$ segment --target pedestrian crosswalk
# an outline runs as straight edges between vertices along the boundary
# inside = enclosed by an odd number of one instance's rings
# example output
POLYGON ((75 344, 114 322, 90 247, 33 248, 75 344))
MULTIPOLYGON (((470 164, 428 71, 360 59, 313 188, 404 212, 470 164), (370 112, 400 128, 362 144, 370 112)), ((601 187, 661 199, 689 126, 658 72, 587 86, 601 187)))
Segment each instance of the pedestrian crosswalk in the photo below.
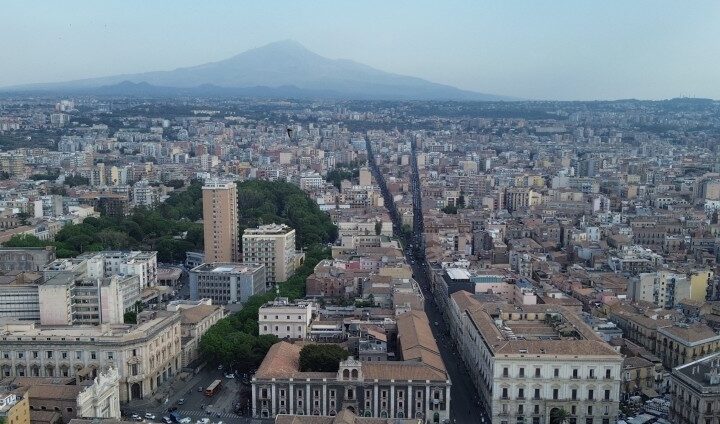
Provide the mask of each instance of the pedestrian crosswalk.
POLYGON ((211 419, 211 421, 215 421, 219 418, 227 418, 225 419, 233 418, 239 418, 239 416, 235 414, 231 413, 221 413, 219 417, 216 412, 213 412, 212 415, 204 411, 199 411, 195 410, 189 411, 183 410, 179 410, 180 415, 194 417, 207 417, 211 419))

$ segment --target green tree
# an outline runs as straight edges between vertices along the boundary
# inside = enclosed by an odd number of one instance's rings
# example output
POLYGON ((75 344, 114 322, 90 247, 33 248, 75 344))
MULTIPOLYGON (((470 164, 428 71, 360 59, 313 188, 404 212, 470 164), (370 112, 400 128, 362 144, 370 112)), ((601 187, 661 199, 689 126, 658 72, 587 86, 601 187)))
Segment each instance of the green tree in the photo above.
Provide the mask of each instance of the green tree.
POLYGON ((133 311, 129 311, 124 313, 124 323, 127 324, 136 324, 137 322, 137 313, 133 311))
POLYGON ((41 240, 37 237, 33 235, 29 234, 16 234, 11 237, 8 241, 4 243, 4 247, 13 247, 17 248, 32 247, 44 247, 49 245, 49 243, 41 240))
POLYGON ((338 345, 330 344, 310 344, 304 346, 301 350, 299 359, 300 371, 327 372, 334 372, 338 371, 340 361, 347 359, 349 355, 348 351, 338 345))
POLYGON ((458 210, 457 206, 449 205, 441 209, 442 212, 446 214, 457 214, 458 210))
POLYGON ((554 408, 551 410, 550 417, 550 424, 562 424, 566 423, 568 416, 568 414, 566 410, 562 408, 554 408))

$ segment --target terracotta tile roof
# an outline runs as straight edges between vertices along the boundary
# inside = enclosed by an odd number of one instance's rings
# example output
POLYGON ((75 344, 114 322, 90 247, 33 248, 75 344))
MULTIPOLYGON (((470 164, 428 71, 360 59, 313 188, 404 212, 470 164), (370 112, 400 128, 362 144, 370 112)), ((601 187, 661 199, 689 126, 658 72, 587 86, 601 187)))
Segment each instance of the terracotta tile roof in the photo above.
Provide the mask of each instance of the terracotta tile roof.
POLYGON ((437 370, 422 362, 404 361, 371 361, 362 363, 362 371, 364 380, 374 380, 387 381, 392 379, 396 380, 419 380, 446 381, 448 378, 446 373, 437 370))
POLYGON ((273 345, 269 350, 255 375, 256 378, 266 379, 277 378, 289 378, 299 371, 299 358, 301 347, 284 341, 282 341, 273 345))
POLYGON ((398 332, 398 342, 403 360, 414 360, 423 362, 439 371, 444 373, 446 369, 440 356, 438 347, 430 327, 427 315, 421 311, 414 310, 398 316, 397 320, 398 332))

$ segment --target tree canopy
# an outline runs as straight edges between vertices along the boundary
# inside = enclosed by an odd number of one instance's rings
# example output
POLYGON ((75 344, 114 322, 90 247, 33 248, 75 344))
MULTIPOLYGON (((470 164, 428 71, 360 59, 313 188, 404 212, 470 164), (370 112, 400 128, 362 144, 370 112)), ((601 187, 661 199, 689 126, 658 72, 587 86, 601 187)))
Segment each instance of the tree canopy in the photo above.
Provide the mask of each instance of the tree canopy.
POLYGON ((297 186, 286 182, 253 180, 237 183, 239 225, 241 234, 244 229, 272 223, 286 224, 296 230, 296 241, 297 247, 306 247, 314 244, 333 242, 337 237, 337 228, 332 223, 328 215, 320 210, 315 201, 311 198, 297 186))
POLYGON ((338 345, 330 344, 310 344, 304 346, 301 350, 299 359, 300 371, 323 372, 337 372, 339 368, 339 362, 348 358, 349 354, 347 350, 338 345))
MULTIPOLYGON (((275 296, 274 292, 251 296, 241 310, 236 313, 224 318, 211 327, 201 338, 199 348, 202 355, 212 363, 223 364, 244 373, 258 367, 271 346, 278 341, 277 337, 270 335, 259 336, 258 315, 259 308, 267 302, 273 300, 275 296)), ((279 285, 280 296, 287 297, 292 300, 305 296, 305 281, 319 261, 330 257, 329 249, 319 245, 309 246, 304 264, 298 269, 294 275, 285 282, 279 285)))

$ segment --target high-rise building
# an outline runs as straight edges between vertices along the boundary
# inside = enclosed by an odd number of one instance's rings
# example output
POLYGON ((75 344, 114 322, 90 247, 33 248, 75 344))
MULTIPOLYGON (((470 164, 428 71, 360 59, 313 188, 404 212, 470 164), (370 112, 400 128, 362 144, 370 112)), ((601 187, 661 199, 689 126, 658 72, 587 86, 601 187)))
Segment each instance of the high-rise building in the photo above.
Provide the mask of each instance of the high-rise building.
MULTIPOLYGON (((245 230, 242 237, 243 247, 243 261, 262 264, 266 266, 266 279, 268 283, 279 283, 285 281, 294 273, 299 257, 295 249, 295 230, 283 224, 261 225, 257 228, 245 230)), ((206 262, 210 259, 206 254, 206 262)))
POLYGON ((204 231, 205 261, 210 262, 235 262, 239 261, 238 238, 237 193, 236 183, 213 180, 208 180, 203 187, 203 209, 204 231))

